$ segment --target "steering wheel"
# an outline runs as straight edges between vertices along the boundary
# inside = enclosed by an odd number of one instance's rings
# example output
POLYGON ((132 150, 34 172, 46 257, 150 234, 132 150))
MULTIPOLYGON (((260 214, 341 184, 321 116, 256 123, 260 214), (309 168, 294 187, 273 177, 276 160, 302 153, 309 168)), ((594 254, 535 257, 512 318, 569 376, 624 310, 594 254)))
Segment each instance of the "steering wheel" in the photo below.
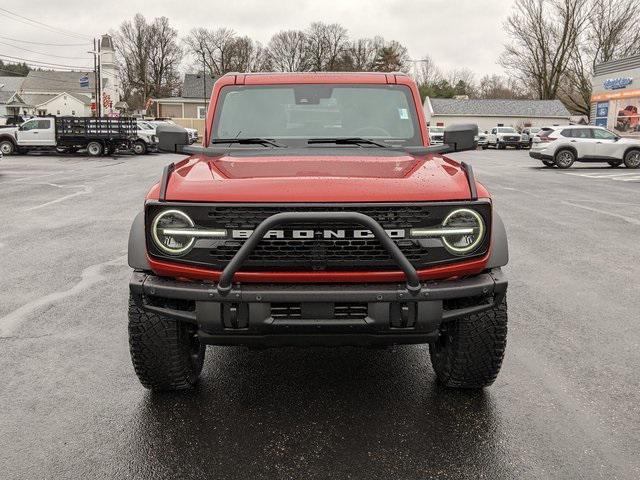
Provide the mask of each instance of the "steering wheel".
POLYGON ((387 137, 391 137, 391 134, 383 128, 375 126, 364 126, 366 127, 361 127, 352 132, 352 136, 359 136, 376 135, 380 134, 387 137))

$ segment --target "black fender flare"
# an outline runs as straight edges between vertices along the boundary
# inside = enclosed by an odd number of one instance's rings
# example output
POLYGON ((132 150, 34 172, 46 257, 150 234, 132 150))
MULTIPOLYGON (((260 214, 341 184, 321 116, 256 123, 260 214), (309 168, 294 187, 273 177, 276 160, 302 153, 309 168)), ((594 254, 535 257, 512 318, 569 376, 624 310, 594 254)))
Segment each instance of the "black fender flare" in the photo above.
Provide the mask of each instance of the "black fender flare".
POLYGON ((128 265, 135 270, 151 271, 151 268, 147 260, 146 249, 145 216, 144 212, 139 212, 136 216, 132 224, 130 231, 128 243, 128 265))
POLYGON ((508 263, 509 259, 507 234, 506 229, 502 220, 498 213, 494 210, 492 217, 492 245, 490 257, 487 264, 487 268, 496 268, 504 266, 508 263))

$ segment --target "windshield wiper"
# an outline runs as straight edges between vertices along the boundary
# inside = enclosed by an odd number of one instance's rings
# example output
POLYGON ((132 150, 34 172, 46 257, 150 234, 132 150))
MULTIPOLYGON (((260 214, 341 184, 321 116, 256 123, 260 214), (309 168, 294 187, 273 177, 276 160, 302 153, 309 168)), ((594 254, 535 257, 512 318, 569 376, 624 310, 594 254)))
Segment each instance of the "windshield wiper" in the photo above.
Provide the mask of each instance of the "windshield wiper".
POLYGON ((283 148, 286 146, 265 138, 229 138, 227 139, 213 139, 209 142, 212 144, 234 144, 232 143, 241 144, 256 144, 265 146, 269 146, 283 148))
POLYGON ((359 137, 351 137, 347 138, 314 138, 308 140, 308 144, 312 144, 333 143, 339 145, 361 145, 363 144, 375 146, 383 148, 392 148, 392 146, 381 142, 377 142, 373 140, 365 138, 359 137))

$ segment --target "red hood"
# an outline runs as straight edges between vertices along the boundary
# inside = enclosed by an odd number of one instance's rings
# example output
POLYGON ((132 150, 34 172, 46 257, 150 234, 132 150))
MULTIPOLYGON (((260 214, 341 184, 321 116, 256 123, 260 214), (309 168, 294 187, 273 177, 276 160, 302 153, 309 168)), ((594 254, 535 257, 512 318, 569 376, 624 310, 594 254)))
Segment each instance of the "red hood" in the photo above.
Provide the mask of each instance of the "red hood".
MULTIPOLYGON (((346 156, 342 154, 282 155, 252 153, 228 154, 214 157, 196 156, 184 160, 178 164, 168 183, 166 199, 170 201, 227 202, 272 202, 276 203, 305 202, 372 202, 468 200, 470 196, 466 175, 460 168, 458 163, 439 155, 415 156, 400 152, 346 156)), ((149 193, 148 199, 158 199, 159 186, 155 185, 149 193)), ((478 183, 478 197, 488 197, 486 190, 478 183)))

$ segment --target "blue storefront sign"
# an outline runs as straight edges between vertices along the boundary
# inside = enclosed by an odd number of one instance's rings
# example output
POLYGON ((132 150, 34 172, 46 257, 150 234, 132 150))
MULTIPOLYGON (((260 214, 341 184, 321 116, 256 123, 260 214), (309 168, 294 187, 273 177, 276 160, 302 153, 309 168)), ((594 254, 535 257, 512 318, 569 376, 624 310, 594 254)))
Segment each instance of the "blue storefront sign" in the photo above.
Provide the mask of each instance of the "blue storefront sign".
POLYGON ((614 78, 608 79, 603 82, 603 87, 609 90, 613 90, 625 88, 632 83, 633 79, 629 77, 621 77, 619 78, 614 78))
POLYGON ((607 119, 606 117, 604 118, 596 118, 595 121, 595 126, 604 127, 606 128, 607 126, 607 119))

